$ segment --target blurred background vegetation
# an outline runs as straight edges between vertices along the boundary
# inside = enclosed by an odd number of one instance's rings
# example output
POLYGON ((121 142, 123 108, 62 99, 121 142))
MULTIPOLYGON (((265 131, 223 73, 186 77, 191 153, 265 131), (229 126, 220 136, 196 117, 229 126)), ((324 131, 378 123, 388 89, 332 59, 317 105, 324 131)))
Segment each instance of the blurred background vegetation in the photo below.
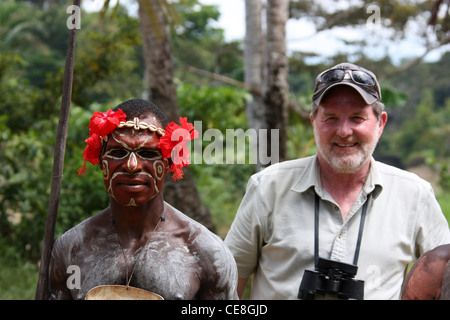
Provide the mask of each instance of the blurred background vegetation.
MULTIPOLYGON (((50 190, 55 138, 58 119, 68 34, 66 9, 69 4, 64 1, 23 1, 3 0, 0 6, 0 299, 34 299, 50 190)), ((289 97, 308 110, 316 74, 328 67, 346 60, 361 64, 381 75, 387 75, 382 79, 383 94, 389 117, 388 123, 375 154, 375 158, 417 173, 432 183, 445 215, 450 218, 450 53, 444 53, 438 61, 428 62, 420 61, 400 72, 392 72, 399 69, 388 56, 375 61, 361 53, 356 56, 340 52, 314 64, 305 62, 312 54, 293 52, 289 57, 289 97)), ((76 171, 81 166, 88 122, 94 110, 104 111, 129 98, 143 97, 144 62, 138 18, 128 14, 127 10, 120 5, 104 12, 82 12, 82 25, 77 37, 72 104, 68 131, 63 184, 56 228, 56 236, 108 205, 108 199, 99 170, 90 170, 84 177, 78 177, 76 171)), ((182 115, 193 121, 202 121, 202 131, 215 127, 225 135, 225 129, 249 128, 245 107, 250 95, 244 88, 197 71, 201 70, 243 83, 244 79, 243 41, 225 42, 224 30, 211 25, 221 16, 216 6, 194 5, 194 1, 181 1, 192 10, 181 9, 180 26, 171 36, 178 104, 182 115)), ((247 180, 255 171, 255 165, 246 163, 233 165, 219 164, 198 164, 190 167, 204 206, 208 207, 217 235, 225 236, 245 191, 247 180)), ((295 109, 290 109, 287 127, 288 159, 315 154, 312 130, 295 109)))

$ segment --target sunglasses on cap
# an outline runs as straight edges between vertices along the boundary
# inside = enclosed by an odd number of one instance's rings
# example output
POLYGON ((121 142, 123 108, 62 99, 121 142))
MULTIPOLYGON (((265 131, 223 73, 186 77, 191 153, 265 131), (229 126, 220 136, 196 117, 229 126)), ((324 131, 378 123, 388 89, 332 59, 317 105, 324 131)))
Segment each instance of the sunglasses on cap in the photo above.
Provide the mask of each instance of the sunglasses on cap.
POLYGON ((323 72, 318 78, 317 82, 326 83, 330 83, 339 82, 345 79, 348 74, 353 82, 359 85, 370 86, 376 86, 376 80, 370 74, 366 72, 361 70, 341 69, 333 69, 323 72))

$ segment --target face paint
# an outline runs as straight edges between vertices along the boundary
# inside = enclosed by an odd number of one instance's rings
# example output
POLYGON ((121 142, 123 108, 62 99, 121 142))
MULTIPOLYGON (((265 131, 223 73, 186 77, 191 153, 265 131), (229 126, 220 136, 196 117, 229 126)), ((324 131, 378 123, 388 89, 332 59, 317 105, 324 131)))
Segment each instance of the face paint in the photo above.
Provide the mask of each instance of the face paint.
MULTIPOLYGON (((119 203, 125 206, 140 206, 159 194, 162 188, 164 175, 168 166, 167 160, 164 160, 158 146, 160 136, 153 131, 144 129, 123 127, 125 128, 117 128, 110 136, 108 140, 104 155, 102 157, 102 166, 105 186, 111 196, 119 203)), ((159 125, 152 117, 147 120, 149 122, 153 121, 152 125, 159 125)))

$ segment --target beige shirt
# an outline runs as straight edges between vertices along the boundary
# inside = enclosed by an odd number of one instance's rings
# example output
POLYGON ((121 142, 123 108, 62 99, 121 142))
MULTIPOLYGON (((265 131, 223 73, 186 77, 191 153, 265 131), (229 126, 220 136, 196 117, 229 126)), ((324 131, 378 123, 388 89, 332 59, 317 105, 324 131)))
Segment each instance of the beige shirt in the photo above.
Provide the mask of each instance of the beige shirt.
POLYGON ((254 272, 252 299, 296 299, 305 268, 314 271, 314 199, 316 191, 320 198, 319 229, 319 256, 352 264, 356 245, 362 208, 368 194, 373 193, 368 205, 358 264, 358 270, 355 279, 365 280, 364 299, 399 299, 407 265, 425 252, 439 245, 450 242, 450 234, 448 224, 436 199, 430 184, 414 174, 371 160, 371 168, 363 188, 344 222, 339 207, 326 190, 322 189, 316 156, 289 161, 273 165, 251 177, 248 183, 247 190, 225 241, 236 259, 240 278, 247 278, 254 272))

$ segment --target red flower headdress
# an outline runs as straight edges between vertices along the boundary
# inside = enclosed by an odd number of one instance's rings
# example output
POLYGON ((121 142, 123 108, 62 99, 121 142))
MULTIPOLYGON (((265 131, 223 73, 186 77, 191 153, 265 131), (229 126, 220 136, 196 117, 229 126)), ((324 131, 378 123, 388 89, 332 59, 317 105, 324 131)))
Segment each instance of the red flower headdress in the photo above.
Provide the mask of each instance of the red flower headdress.
POLYGON ((158 146, 161 149, 163 157, 167 159, 172 158, 172 164, 170 170, 174 173, 172 177, 175 181, 183 178, 183 174, 182 167, 190 165, 189 157, 191 152, 186 147, 187 142, 198 137, 198 132, 191 123, 187 123, 187 117, 179 118, 181 126, 173 122, 167 125, 164 136, 161 137, 158 146))
MULTIPOLYGON (((183 173, 181 168, 190 164, 189 158, 190 153, 186 146, 187 142, 198 137, 198 132, 191 123, 186 122, 188 117, 180 118, 181 126, 173 122, 168 125, 159 142, 158 146, 161 150, 163 157, 167 159, 172 158, 172 164, 170 169, 173 173, 173 180, 178 180, 183 178, 183 173)), ((78 171, 78 175, 83 175, 86 170, 86 160, 95 165, 99 163, 99 158, 102 149, 103 141, 106 141, 108 135, 114 131, 120 125, 126 124, 125 121, 127 117, 125 113, 120 109, 115 112, 111 110, 103 113, 94 111, 94 115, 90 118, 89 131, 90 137, 84 141, 87 143, 83 154, 84 164, 78 171)), ((160 129, 155 128, 159 134, 160 129)))
POLYGON ((85 158, 84 165, 77 171, 79 175, 83 175, 86 170, 86 161, 88 161, 95 165, 98 164, 101 151, 104 139, 108 139, 106 137, 115 130, 115 129, 121 122, 126 120, 126 114, 120 109, 115 112, 110 109, 105 113, 95 111, 92 117, 91 116, 89 127, 88 125, 90 137, 84 141, 89 145, 86 146, 83 155, 84 160, 85 158))

